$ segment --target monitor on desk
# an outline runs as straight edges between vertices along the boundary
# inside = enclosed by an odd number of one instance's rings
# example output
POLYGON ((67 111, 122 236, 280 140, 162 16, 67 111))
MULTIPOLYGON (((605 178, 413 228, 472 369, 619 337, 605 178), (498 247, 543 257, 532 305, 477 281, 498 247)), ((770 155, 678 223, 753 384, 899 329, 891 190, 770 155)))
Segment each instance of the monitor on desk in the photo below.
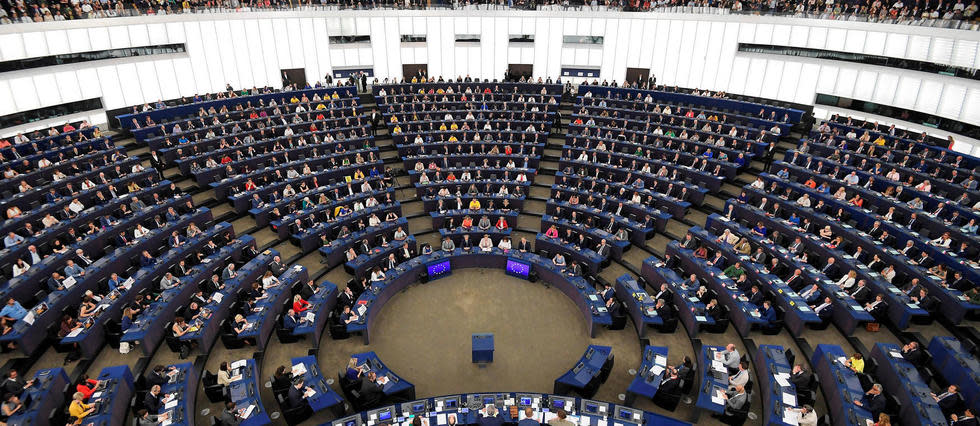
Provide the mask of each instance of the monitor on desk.
POLYGON ((617 406, 615 410, 614 417, 616 420, 629 422, 638 423, 643 419, 639 411, 627 407, 621 406, 617 406))
POLYGON ((574 399, 557 396, 551 396, 549 403, 549 408, 551 412, 556 412, 560 409, 562 409, 569 413, 574 412, 574 399))
POLYGON ((528 279, 531 268, 530 263, 513 258, 508 258, 506 264, 506 268, 505 273, 508 275, 513 276, 524 279, 528 279))
POLYGON ((438 397, 435 401, 442 401, 443 409, 446 410, 456 410, 459 406, 459 401, 458 397, 454 396, 455 397, 448 397, 440 399, 438 397))
POLYGON ((362 421, 359 413, 354 415, 343 418, 335 420, 331 423, 331 426, 360 426, 362 421))
POLYGON ((604 403, 596 401, 583 399, 581 402, 581 414, 592 415, 604 415, 606 410, 607 405, 604 403))
POLYGON ((440 261, 431 262, 426 265, 429 280, 433 280, 447 276, 451 273, 451 262, 449 259, 439 260, 440 261))

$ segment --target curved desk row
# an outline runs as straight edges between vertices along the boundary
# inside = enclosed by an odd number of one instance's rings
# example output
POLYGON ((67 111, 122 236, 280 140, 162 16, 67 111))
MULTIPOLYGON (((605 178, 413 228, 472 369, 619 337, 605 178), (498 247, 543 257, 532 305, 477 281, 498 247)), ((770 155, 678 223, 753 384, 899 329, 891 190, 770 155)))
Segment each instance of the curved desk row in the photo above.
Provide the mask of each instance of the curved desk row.
POLYGON ((569 395, 574 391, 587 398, 593 396, 601 383, 605 382, 614 364, 614 357, 611 347, 607 346, 589 345, 582 357, 573 367, 554 381, 554 394, 569 395))
POLYGON ((495 248, 487 252, 474 251, 468 253, 459 248, 451 252, 436 251, 431 254, 416 257, 389 271, 385 280, 373 283, 372 288, 359 296, 357 303, 359 319, 347 325, 347 332, 352 333, 361 333, 365 344, 369 344, 369 335, 370 323, 379 313, 386 302, 403 289, 425 277, 436 278, 435 273, 442 270, 447 274, 451 269, 470 268, 491 268, 504 269, 511 273, 515 272, 515 268, 524 271, 530 278, 534 274, 545 282, 558 288, 576 303, 583 315, 590 336, 596 337, 595 325, 612 325, 612 319, 594 288, 583 278, 563 274, 562 269, 554 266, 551 261, 535 254, 513 250, 505 251, 495 248))
POLYGON ((639 410, 620 405, 587 399, 535 393, 499 392, 448 395, 422 399, 383 407, 363 412, 322 424, 321 426, 362 426, 381 423, 410 424, 414 417, 422 417, 430 425, 443 425, 452 419, 462 426, 481 423, 486 405, 495 405, 500 419, 489 424, 512 423, 525 419, 524 408, 533 409, 532 420, 544 424, 555 419, 557 410, 562 408, 567 414, 567 420, 576 425, 589 426, 613 425, 618 426, 658 425, 669 426, 691 425, 689 423, 654 413, 639 410))

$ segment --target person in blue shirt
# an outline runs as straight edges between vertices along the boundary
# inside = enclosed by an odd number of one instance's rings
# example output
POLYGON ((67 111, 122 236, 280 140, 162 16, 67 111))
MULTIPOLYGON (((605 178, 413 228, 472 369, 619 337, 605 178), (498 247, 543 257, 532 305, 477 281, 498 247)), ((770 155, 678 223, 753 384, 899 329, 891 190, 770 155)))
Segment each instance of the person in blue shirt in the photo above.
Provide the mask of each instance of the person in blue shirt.
POLYGON ((821 184, 817 189, 820 193, 829 193, 830 190, 828 185, 827 185, 826 182, 822 183, 821 184))
POLYGON ((783 169, 777 172, 777 177, 779 177, 781 179, 786 179, 789 177, 789 173, 787 168, 783 168, 783 169))
POLYGON ((524 418, 519 421, 517 426, 537 426, 541 424, 538 421, 534 420, 534 411, 532 407, 529 406, 525 408, 524 418))
POLYGON ((121 318, 120 325, 120 331, 124 332, 129 329, 132 325, 134 320, 134 310, 130 307, 127 306, 124 310, 121 318))
POLYGON ((777 320, 776 314, 774 309, 773 309, 769 300, 764 300, 762 306, 760 310, 761 319, 766 322, 767 325, 770 326, 777 320))
POLYGON ((84 269, 73 262, 75 261, 68 259, 65 266, 64 271, 65 275, 71 277, 77 277, 84 276, 84 269))
POLYGON ((764 226, 762 222, 758 222, 757 224, 752 230, 753 233, 758 235, 762 237, 766 237, 767 230, 765 226, 764 226))
POLYGON ((738 198, 738 201, 741 203, 747 203, 749 200, 749 198, 746 192, 744 191, 742 191, 738 198))
POLYGON ((286 316, 283 319, 283 325, 285 329, 291 330, 295 328, 299 324, 299 319, 296 315, 295 311, 293 309, 289 309, 286 316))
POLYGON ((800 219, 797 215, 796 212, 792 212, 790 217, 789 220, 789 221, 795 225, 799 225, 800 223, 800 219))
POLYGON ((744 157, 743 153, 739 153, 734 162, 739 168, 743 167, 746 163, 745 157, 744 157))
POLYGON ((4 238, 4 242, 5 248, 14 246, 21 243, 25 241, 23 237, 13 232, 9 232, 8 235, 4 238))
POLYGON ((108 281, 108 285, 110 292, 116 290, 122 286, 123 280, 119 277, 117 273, 112 273, 108 281))
POLYGON ((18 321, 26 317, 27 311, 21 304, 11 297, 12 298, 8 298, 7 304, 0 310, 0 317, 8 321, 18 321))

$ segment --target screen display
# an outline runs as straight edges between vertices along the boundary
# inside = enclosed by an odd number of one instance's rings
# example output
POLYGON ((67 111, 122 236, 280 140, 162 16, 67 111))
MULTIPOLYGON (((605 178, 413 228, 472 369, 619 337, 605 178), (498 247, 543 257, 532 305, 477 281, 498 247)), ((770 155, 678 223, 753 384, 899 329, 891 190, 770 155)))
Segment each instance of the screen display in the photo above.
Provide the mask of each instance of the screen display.
POLYGON ((412 409, 414 413, 425 411, 425 404, 423 403, 415 403, 417 404, 413 404, 412 409))
POLYGON ((485 405, 488 404, 494 404, 495 402, 495 398, 491 396, 492 397, 485 397, 483 398, 483 402, 485 405))
POLYGON ((509 275, 525 279, 529 279, 528 278, 531 268, 530 264, 526 262, 520 261, 512 258, 508 258, 506 265, 506 274, 509 275))
POLYGON ((633 413, 627 410, 620 410, 620 418, 625 419, 632 419, 633 417, 633 413))
POLYGON ((451 273, 451 263, 448 259, 427 264, 427 272, 431 280, 451 273))
POLYGON ((457 400, 455 399, 448 399, 444 401, 444 406, 447 408, 455 408, 457 405, 457 400))
POLYGON ((552 408, 556 409, 563 409, 565 405, 565 401, 560 399, 554 399, 556 400, 552 400, 552 408))
POLYGON ((392 414, 390 410, 384 410, 386 411, 379 412, 378 415, 379 420, 383 421, 385 420, 389 420, 392 418, 392 414))
POLYGON ((532 399, 530 398, 521 398, 520 403, 523 405, 529 405, 532 403, 532 399))
POLYGON ((597 413, 598 411, 598 405, 589 403, 588 402, 585 406, 585 410, 590 413, 597 413))
POLYGON ((355 426, 356 424, 356 420, 349 420, 344 423, 344 426, 355 426))

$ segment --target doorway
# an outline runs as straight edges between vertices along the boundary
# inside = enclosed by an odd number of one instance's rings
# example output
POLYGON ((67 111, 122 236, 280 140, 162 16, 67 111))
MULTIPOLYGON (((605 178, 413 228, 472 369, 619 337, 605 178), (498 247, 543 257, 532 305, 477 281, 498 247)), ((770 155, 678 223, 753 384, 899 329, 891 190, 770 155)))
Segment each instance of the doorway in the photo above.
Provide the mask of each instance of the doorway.
POLYGON ((510 81, 516 81, 523 77, 527 80, 532 78, 533 70, 533 64, 508 64, 507 75, 505 76, 505 80, 510 81))
POLYGON ((645 82, 646 83, 650 73, 650 68, 627 68, 626 76, 625 81, 631 83, 638 83, 642 86, 645 82))
POLYGON ((281 74, 283 87, 290 85, 301 89, 306 86, 307 82, 304 68, 296 68, 294 69, 282 69, 281 74))
POLYGON ((420 80, 428 78, 427 64, 402 64, 403 72, 403 78, 409 81, 413 78, 420 80))

